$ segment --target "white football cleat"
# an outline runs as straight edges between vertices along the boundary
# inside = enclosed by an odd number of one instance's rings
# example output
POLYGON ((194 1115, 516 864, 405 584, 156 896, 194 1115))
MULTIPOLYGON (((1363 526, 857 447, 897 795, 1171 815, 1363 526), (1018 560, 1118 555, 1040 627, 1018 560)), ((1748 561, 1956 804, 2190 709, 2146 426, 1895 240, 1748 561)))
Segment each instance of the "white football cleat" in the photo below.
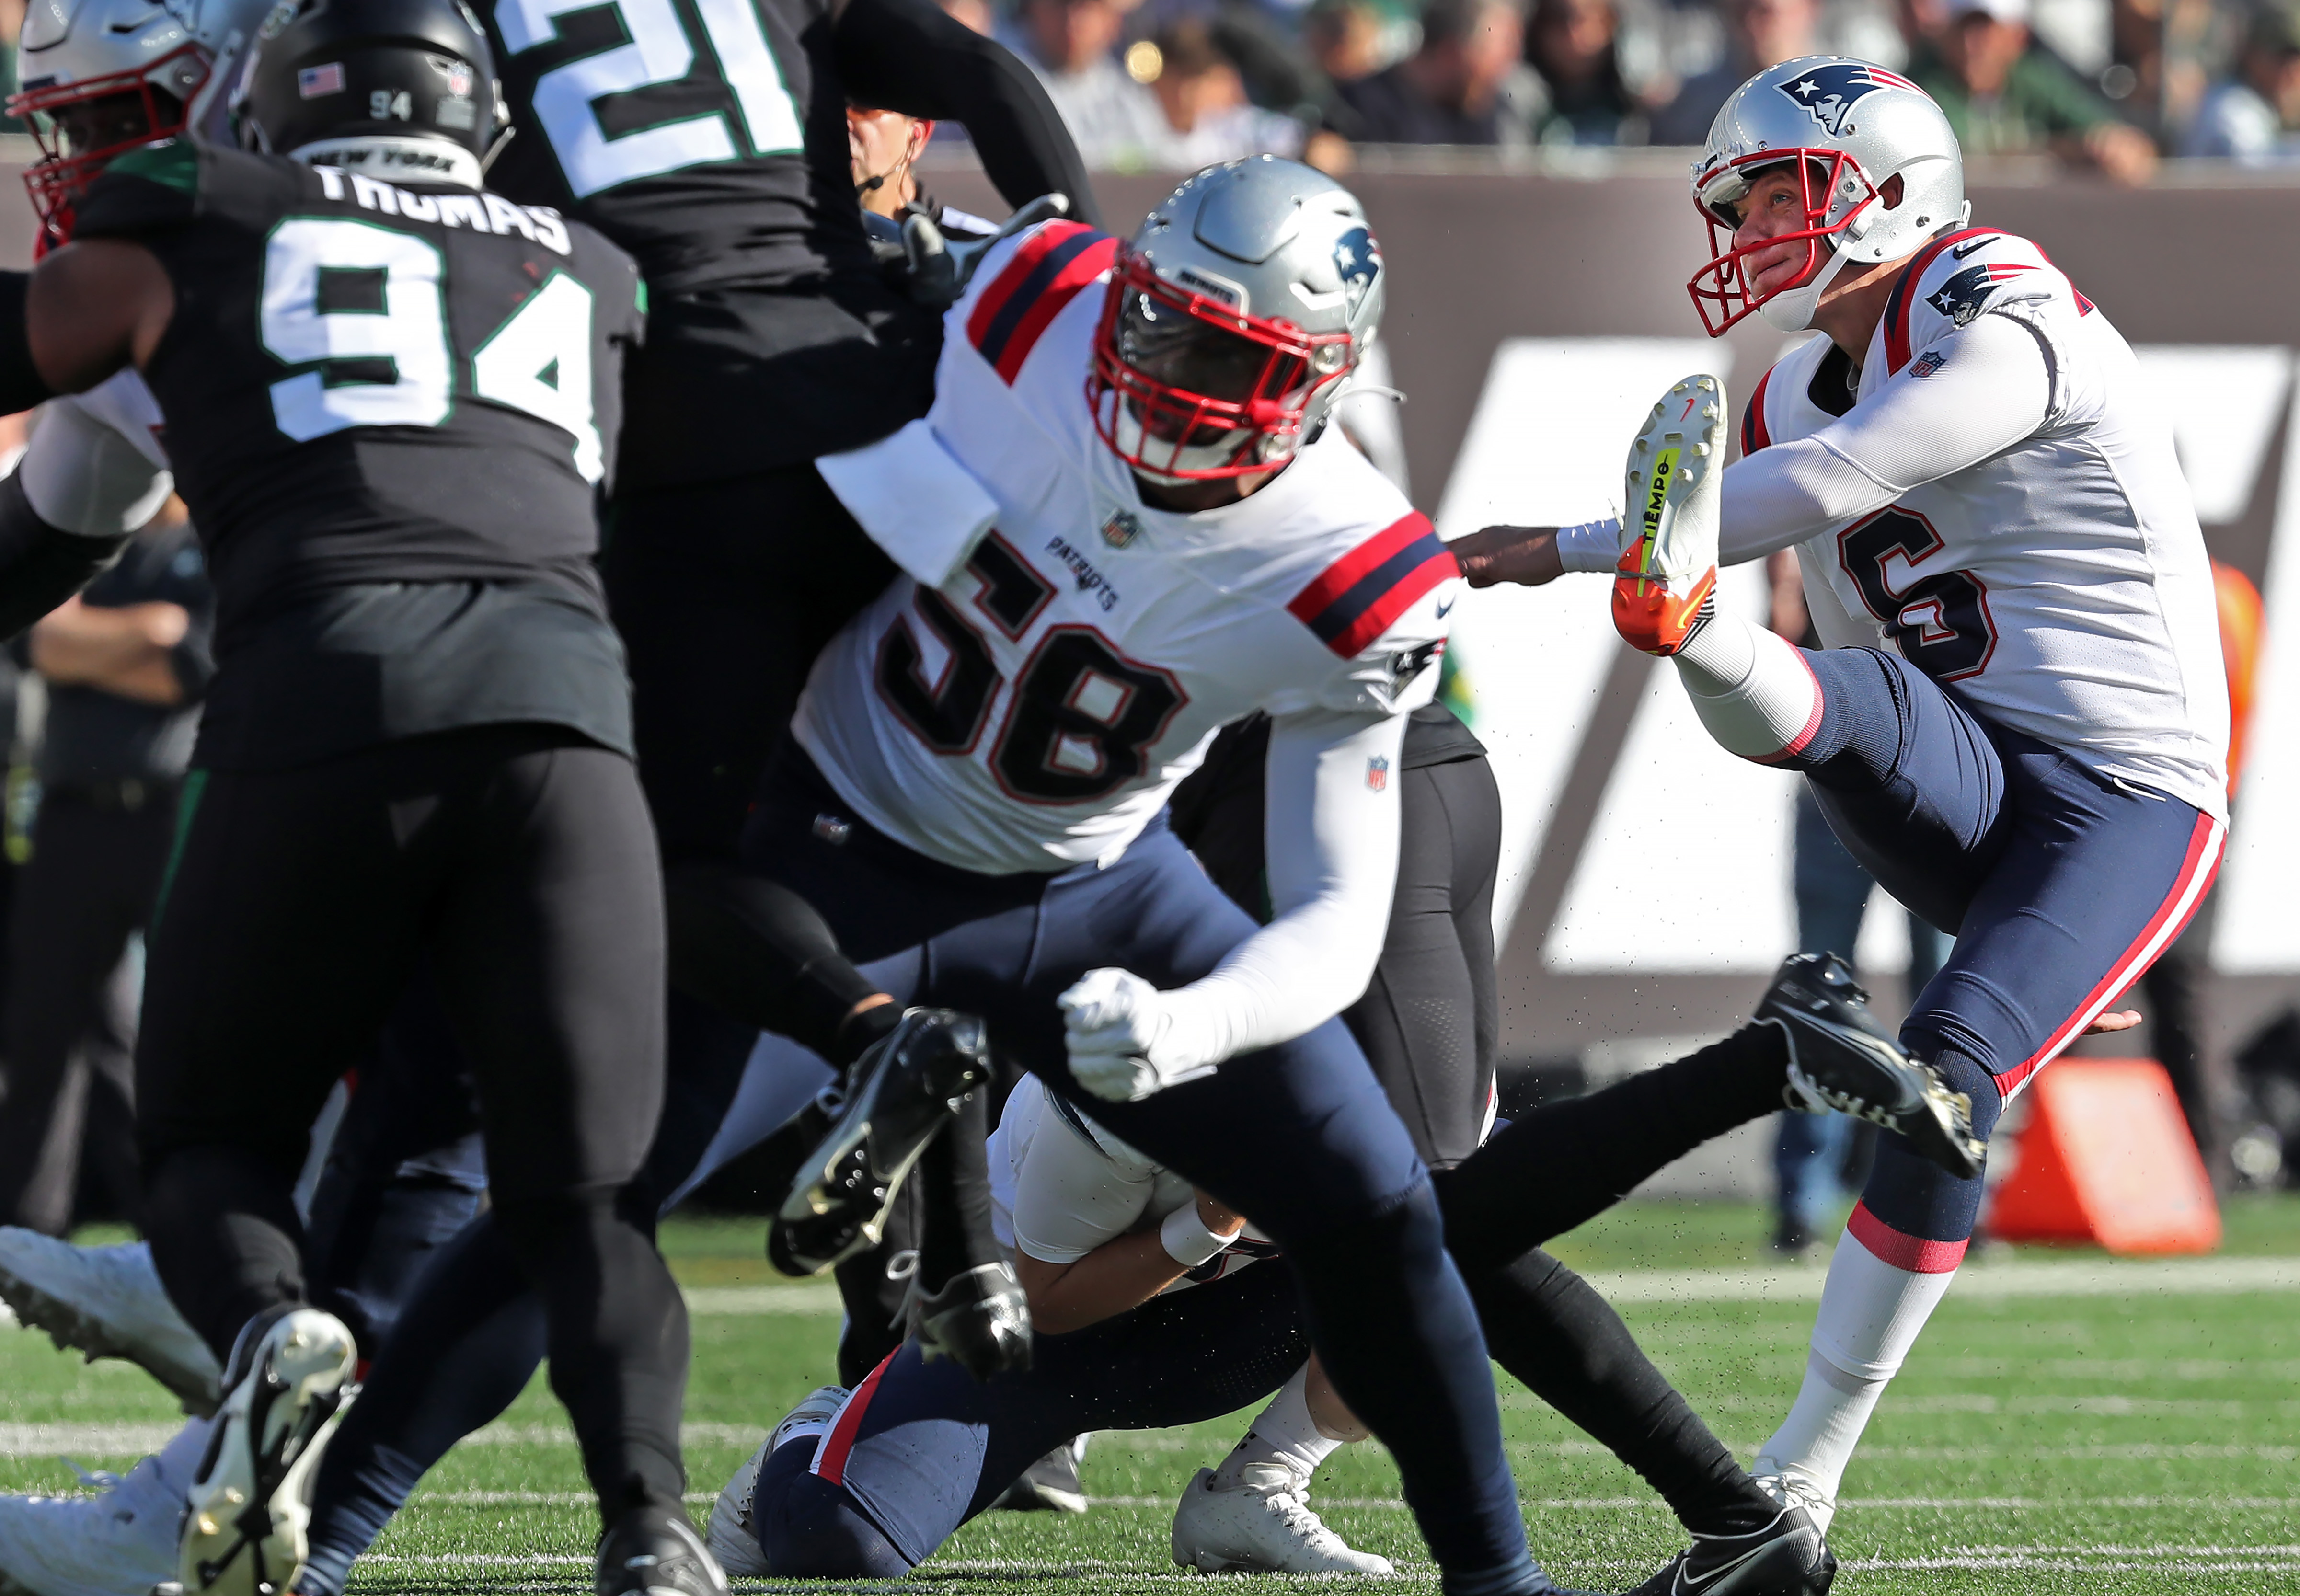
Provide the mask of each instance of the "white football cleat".
POLYGON ((1388 1559, 1352 1549, 1309 1508, 1304 1483, 1290 1490, 1263 1491, 1243 1485, 1227 1489, 1215 1487, 1212 1469, 1201 1468, 1181 1497, 1172 1525, 1171 1550, 1175 1565, 1207 1572, 1236 1571, 1268 1573, 1390 1575, 1395 1570, 1388 1559))
POLYGON ((251 1351, 244 1343, 233 1363, 247 1371, 226 1396, 188 1500, 179 1546, 178 1575, 184 1596, 283 1596, 302 1571, 305 1557, 311 1480, 350 1396, 356 1356, 354 1336, 338 1318, 319 1309, 296 1306, 264 1325, 251 1351))
POLYGON ((0 1294, 25 1326, 46 1331, 57 1347, 82 1351, 89 1360, 114 1357, 139 1364, 179 1398, 188 1412, 212 1416, 221 1400, 221 1370, 213 1354, 169 1300, 154 1267, 149 1244, 142 1242, 100 1247, 79 1247, 26 1228, 0 1226, 0 1294))
POLYGON ((1715 377, 1696 374, 1678 383, 1654 405, 1629 452, 1612 610, 1618 632, 1634 647, 1658 655, 1673 654, 1704 623, 1713 595, 1717 565, 1721 498, 1717 480, 1725 462, 1725 393, 1715 377))
POLYGON ((738 1468, 719 1495, 706 1524, 706 1545, 729 1576, 767 1578, 771 1573, 751 1524, 757 1477, 767 1459, 789 1442, 810 1436, 819 1437, 829 1427, 850 1394, 846 1388, 831 1385, 817 1388, 785 1416, 761 1447, 738 1468))
POLYGON ((171 1475, 163 1458, 147 1456, 125 1476, 88 1476, 105 1487, 98 1496, 68 1498, 0 1495, 0 1596, 141 1596, 176 1576, 178 1529, 183 1512, 185 1479, 171 1475))
POLYGON ((1785 1468, 1766 1467, 1762 1459, 1751 1472, 1754 1482, 1771 1498, 1784 1508, 1803 1507, 1815 1528, 1825 1538, 1837 1509, 1835 1501, 1821 1486, 1804 1476, 1785 1468))

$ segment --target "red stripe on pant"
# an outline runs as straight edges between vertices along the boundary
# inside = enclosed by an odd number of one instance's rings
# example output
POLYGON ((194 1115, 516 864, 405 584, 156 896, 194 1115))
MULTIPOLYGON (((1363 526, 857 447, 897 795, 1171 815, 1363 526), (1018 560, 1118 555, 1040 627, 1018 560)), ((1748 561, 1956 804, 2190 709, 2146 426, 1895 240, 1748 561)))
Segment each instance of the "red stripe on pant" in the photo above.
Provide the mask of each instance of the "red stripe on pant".
POLYGON ((882 1360, 854 1392, 826 1434, 809 1471, 835 1484, 843 1484, 844 1467, 865 1414, 882 1376, 900 1348, 882 1360))
POLYGON ((2040 1048, 2018 1066, 1996 1076, 2000 1093, 2008 1102, 2038 1070, 2058 1055, 2117 995, 2141 976, 2192 919, 2216 875, 2225 837, 2225 827, 2207 814, 2199 814, 2183 863, 2172 888, 2147 924, 2074 1011, 2040 1048))
POLYGON ((1857 1203, 1847 1222, 1846 1232, 1873 1256, 1891 1268, 1915 1274, 1945 1274, 1955 1271, 1969 1247, 1969 1240, 1941 1242, 1917 1237, 1896 1229, 1875 1216, 1863 1203, 1857 1203))

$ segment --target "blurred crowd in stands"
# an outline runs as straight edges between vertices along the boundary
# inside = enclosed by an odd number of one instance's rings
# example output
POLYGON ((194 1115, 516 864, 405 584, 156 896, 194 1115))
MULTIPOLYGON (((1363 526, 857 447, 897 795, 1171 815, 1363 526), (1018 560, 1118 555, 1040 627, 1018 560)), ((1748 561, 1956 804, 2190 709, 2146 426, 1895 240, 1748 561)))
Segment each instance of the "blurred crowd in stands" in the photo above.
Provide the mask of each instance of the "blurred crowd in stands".
POLYGON ((942 0, 958 19, 1004 40, 1034 66, 1096 168, 1188 170, 1216 160, 1266 151, 1300 156, 1332 171, 1349 170, 1361 145, 1550 146, 1698 145, 1730 90, 1757 69, 1806 54, 1839 53, 1874 61, 1913 78, 1944 105, 1969 154, 2050 154, 2127 184, 2146 180, 2164 156, 2214 156, 2257 164, 2300 162, 2300 3, 2237 0, 942 0))

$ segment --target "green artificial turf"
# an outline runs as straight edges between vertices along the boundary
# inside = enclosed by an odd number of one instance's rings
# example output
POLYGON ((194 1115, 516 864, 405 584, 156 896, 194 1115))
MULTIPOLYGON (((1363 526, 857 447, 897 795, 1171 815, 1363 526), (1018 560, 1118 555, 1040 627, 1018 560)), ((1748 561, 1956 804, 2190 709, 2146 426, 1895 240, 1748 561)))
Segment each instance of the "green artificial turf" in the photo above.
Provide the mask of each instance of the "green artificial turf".
MULTIPOLYGON (((2122 1296, 1950 1296, 1870 1429, 1835 1535, 1844 1592, 2300 1592, 2300 1292, 2122 1296)), ((450 1456, 359 1572, 354 1592, 586 1591, 593 1522, 564 1420, 539 1382, 497 1426, 450 1456)), ((1097 1505, 1084 1517, 994 1513, 967 1528, 914 1578, 1014 1592, 1046 1588, 1096 1596, 1180 1578, 1166 1552, 1170 1505, 1195 1468, 1217 1459, 1244 1426, 1243 1417, 1185 1430, 1096 1437, 1084 1470, 1097 1505)), ((1677 1526, 1633 1475, 1504 1377, 1504 1417, 1535 1552, 1564 1584, 1617 1590, 1637 1583, 1682 1543, 1677 1526)), ((125 1365, 79 1366, 31 1334, 0 1332, 0 1489, 76 1490, 72 1472, 43 1452, 72 1449, 90 1467, 125 1467, 136 1442, 165 1432, 171 1407, 149 1379, 125 1365)), ((1659 1362, 1745 1459, 1787 1408, 1802 1368, 1812 1304, 1794 1300, 1627 1305, 1623 1314, 1659 1362)), ((762 1312, 697 1314, 688 1440, 696 1513, 789 1404, 829 1375, 837 1318, 820 1312, 762 1312)), ((1758 1262, 1762 1216, 1732 1205, 1629 1205, 1559 1243, 1559 1254, 1592 1271, 1745 1267, 1758 1262)), ((1409 1584, 1435 1586, 1387 1457, 1371 1445, 1346 1450, 1321 1475, 1318 1505, 1352 1542, 1394 1558, 1409 1584)), ((686 1284, 707 1287, 769 1285, 755 1222, 691 1220, 667 1226, 664 1245, 686 1284)), ((2255 1199, 2230 1205, 2229 1254, 2300 1256, 2300 1199, 2255 1199)))

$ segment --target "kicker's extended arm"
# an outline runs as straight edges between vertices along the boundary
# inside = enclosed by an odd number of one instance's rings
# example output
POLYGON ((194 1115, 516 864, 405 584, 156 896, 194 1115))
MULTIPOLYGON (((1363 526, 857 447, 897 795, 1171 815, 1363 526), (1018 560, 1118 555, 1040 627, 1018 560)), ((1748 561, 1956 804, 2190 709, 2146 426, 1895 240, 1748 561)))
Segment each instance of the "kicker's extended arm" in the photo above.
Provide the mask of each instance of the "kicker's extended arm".
POLYGON ((946 119, 963 123, 982 160, 985 171, 1009 204, 1018 207, 1040 195, 1060 192, 1070 199, 1070 217, 1094 226, 1101 225, 1085 164, 1064 123, 1031 70, 1005 47, 953 20, 930 0, 849 0, 837 24, 834 45, 841 81, 854 102, 922 118, 946 119))
POLYGON ((2047 418, 2053 387, 2046 354, 2036 331, 2007 314, 1988 313, 1937 340, 1926 350, 1938 362, 1912 362, 1846 414, 1807 437, 1772 445, 1729 466, 1722 479, 1720 562, 1730 564, 1757 559, 1894 503, 1910 489, 1952 474, 2008 450, 2036 432, 2047 418))

